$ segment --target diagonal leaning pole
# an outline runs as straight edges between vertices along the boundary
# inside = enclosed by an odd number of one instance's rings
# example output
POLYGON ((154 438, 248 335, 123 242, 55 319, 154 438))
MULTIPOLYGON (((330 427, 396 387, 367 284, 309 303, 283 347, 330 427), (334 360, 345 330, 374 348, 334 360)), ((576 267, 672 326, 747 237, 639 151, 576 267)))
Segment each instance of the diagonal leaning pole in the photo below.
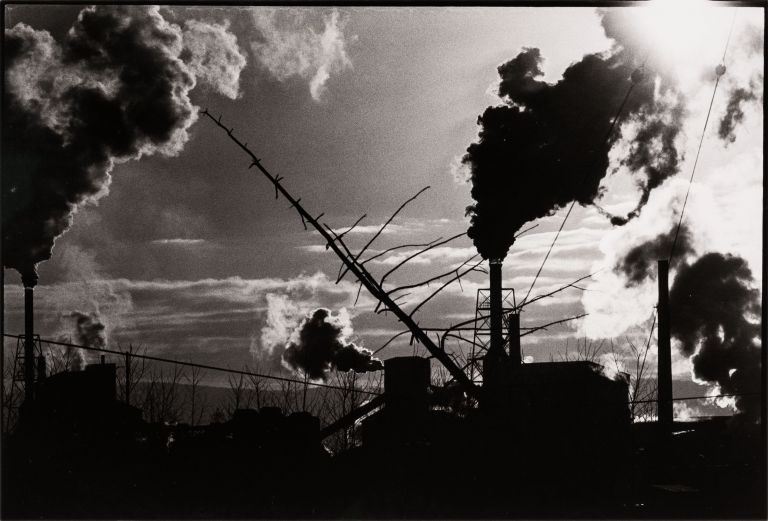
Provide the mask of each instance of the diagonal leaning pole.
POLYGON ((214 118, 206 109, 201 112, 220 128, 224 130, 230 139, 251 158, 252 162, 249 168, 256 166, 261 172, 274 185, 277 197, 278 193, 282 194, 298 212, 306 230, 306 223, 311 224, 320 235, 325 239, 327 244, 341 260, 349 271, 353 273, 360 283, 410 330, 415 340, 419 342, 445 367, 467 395, 477 400, 481 399, 480 390, 453 361, 444 350, 440 349, 414 321, 411 316, 399 307, 366 269, 357 260, 352 254, 338 235, 334 238, 318 221, 322 214, 315 218, 310 215, 300 204, 300 199, 295 199, 280 183, 281 178, 268 172, 251 150, 233 134, 233 128, 228 128, 221 123, 221 118, 214 118), (340 243, 345 251, 341 250, 340 243))

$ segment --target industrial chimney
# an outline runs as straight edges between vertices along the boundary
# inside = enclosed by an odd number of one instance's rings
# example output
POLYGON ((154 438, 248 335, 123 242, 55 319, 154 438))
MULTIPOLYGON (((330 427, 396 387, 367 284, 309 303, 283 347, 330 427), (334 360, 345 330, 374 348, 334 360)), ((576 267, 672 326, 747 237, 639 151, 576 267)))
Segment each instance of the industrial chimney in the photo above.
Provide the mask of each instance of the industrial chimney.
POLYGON ((503 350, 502 311, 502 300, 501 273, 502 261, 499 259, 492 259, 489 261, 490 269, 490 324, 491 330, 490 351, 497 354, 503 350))
POLYGON ((498 389, 505 379, 505 362, 506 354, 504 350, 504 341, 502 317, 502 298, 501 275, 502 259, 490 259, 490 297, 490 345, 483 359, 483 386, 486 405, 495 408, 493 403, 499 395, 498 389))
POLYGON ((657 401, 658 421, 664 430, 671 429, 673 420, 672 391, 671 356, 668 277, 669 261, 666 259, 658 260, 658 371, 658 390, 657 401))
POLYGON ((33 269, 21 276, 24 289, 25 314, 24 355, 24 371, 25 393, 25 401, 31 403, 34 399, 35 368, 34 343, 34 287, 38 280, 37 274, 33 269))

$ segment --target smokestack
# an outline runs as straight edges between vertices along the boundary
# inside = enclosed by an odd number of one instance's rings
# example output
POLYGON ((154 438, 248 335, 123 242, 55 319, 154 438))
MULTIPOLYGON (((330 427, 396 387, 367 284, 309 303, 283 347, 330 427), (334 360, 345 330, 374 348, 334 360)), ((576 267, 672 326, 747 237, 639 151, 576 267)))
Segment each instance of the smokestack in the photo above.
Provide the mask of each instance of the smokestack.
POLYGON ((501 273, 502 259, 492 257, 489 261, 490 269, 490 322, 491 334, 490 345, 483 359, 483 385, 485 389, 483 401, 485 406, 494 409, 500 406, 498 388, 505 379, 504 374, 504 360, 506 356, 503 346, 504 341, 503 336, 501 282, 501 273))
POLYGON ((508 314, 508 331, 509 353, 511 363, 514 367, 521 365, 522 362, 520 340, 520 316, 517 312, 508 314))
POLYGON ((669 261, 666 259, 658 260, 658 376, 658 422, 666 430, 671 428, 673 419, 672 392, 671 357, 670 336, 670 324, 668 278, 669 261))
POLYGON ((25 314, 25 339, 24 362, 25 402, 31 402, 34 400, 35 367, 34 344, 34 288, 38 279, 35 270, 31 270, 22 276, 22 281, 24 288, 25 314))
POLYGON ((501 275, 502 259, 492 259, 489 261, 490 269, 490 324, 491 330, 490 349, 494 354, 498 355, 503 349, 502 300, 501 275))

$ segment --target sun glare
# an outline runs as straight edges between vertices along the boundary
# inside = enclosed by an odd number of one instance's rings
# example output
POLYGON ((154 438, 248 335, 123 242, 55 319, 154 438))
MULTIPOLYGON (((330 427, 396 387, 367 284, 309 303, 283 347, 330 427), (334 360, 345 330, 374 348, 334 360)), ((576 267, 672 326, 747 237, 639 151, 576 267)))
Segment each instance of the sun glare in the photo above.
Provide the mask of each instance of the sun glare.
POLYGON ((637 8, 637 12, 633 14, 633 23, 640 32, 640 37, 647 42, 649 54, 664 63, 672 66, 681 65, 692 60, 696 62, 704 60, 710 62, 720 60, 734 12, 734 10, 715 5, 711 2, 702 0, 653 0, 647 4, 637 8))

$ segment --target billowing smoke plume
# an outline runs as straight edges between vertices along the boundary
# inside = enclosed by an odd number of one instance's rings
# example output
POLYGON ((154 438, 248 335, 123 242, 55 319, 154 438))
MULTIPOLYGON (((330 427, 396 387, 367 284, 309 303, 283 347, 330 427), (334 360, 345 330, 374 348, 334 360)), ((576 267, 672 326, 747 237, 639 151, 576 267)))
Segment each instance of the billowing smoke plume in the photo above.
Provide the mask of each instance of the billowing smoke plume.
MULTIPOLYGON (((195 26, 186 38, 179 26, 168 23, 155 7, 100 6, 85 8, 61 45, 48 33, 20 24, 5 32, 3 51, 6 64, 2 156, 3 266, 17 269, 23 276, 34 277, 36 264, 50 258, 55 239, 70 227, 75 213, 82 204, 97 200, 108 192, 112 167, 117 163, 157 153, 171 156, 180 152, 188 137, 188 129, 198 115, 188 96, 204 63, 192 42, 196 34, 210 34, 195 26), (185 45, 193 66, 186 65, 180 57, 185 45)), ((233 87, 232 76, 224 77, 227 87, 216 89, 229 95, 233 87)), ((210 74, 204 77, 210 82, 214 76, 210 74)))
POLYGON ((674 142, 681 126, 682 106, 680 97, 669 82, 658 76, 655 86, 640 70, 643 58, 621 41, 620 18, 603 15, 605 32, 617 42, 610 52, 588 55, 568 68, 559 82, 550 84, 540 80, 542 56, 537 48, 526 48, 513 59, 497 68, 500 76, 499 95, 505 100, 503 105, 487 108, 478 120, 480 127, 479 140, 469 146, 463 160, 471 169, 472 197, 477 202, 466 209, 472 221, 468 233, 484 258, 503 258, 514 241, 514 234, 528 221, 545 216, 575 200, 583 205, 591 204, 600 194, 599 186, 609 164, 608 150, 622 136, 618 128, 606 138, 612 122, 622 104, 624 121, 631 120, 636 131, 625 165, 632 173, 643 173, 643 180, 639 182, 643 194, 635 215, 648 198, 648 193, 677 171, 678 154, 674 142), (626 95, 633 82, 632 93, 626 95))
POLYGON ((371 351, 360 347, 346 340, 352 331, 349 317, 344 312, 333 316, 328 309, 320 308, 315 310, 300 323, 282 356, 283 364, 295 371, 299 371, 314 380, 327 380, 329 370, 365 372, 383 369, 382 361, 373 357, 371 351))
MULTIPOLYGON (((752 287, 753 281, 752 274, 745 261, 740 257, 709 252, 690 265, 680 265, 670 293, 671 334, 680 341, 683 354, 691 357, 694 376, 699 379, 717 384, 722 393, 759 393, 760 387, 761 362, 759 318, 760 314, 759 291, 752 287)), ((752 417, 758 417, 760 410, 760 398, 753 396, 736 396, 737 409, 752 417)))
POLYGON ((614 271, 625 276, 627 286, 635 286, 652 277, 657 268, 657 260, 669 258, 672 245, 675 241, 675 254, 672 258, 672 266, 676 266, 684 259, 684 255, 693 252, 693 246, 691 234, 687 226, 683 224, 680 228, 676 243, 675 240, 676 227, 630 249, 627 253, 614 267, 614 271))

